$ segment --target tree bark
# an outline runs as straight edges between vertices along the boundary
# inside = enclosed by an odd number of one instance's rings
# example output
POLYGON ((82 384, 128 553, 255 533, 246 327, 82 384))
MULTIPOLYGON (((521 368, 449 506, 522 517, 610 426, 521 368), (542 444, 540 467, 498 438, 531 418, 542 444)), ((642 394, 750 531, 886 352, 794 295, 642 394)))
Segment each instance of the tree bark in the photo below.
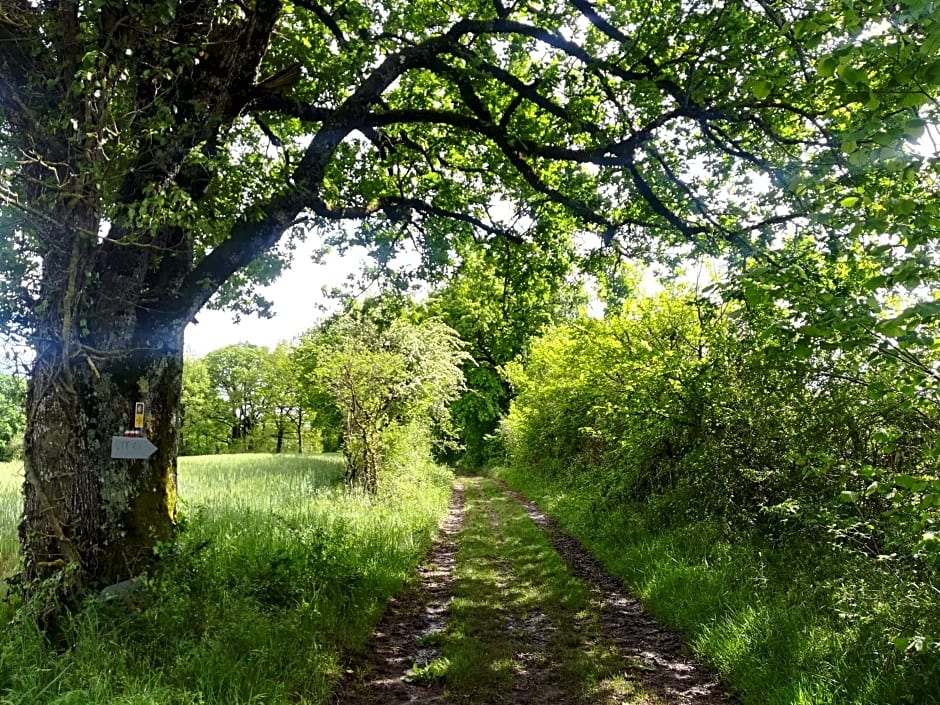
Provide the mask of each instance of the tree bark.
POLYGON ((28 426, 25 445, 24 517, 19 528, 28 580, 40 580, 56 575, 70 576, 70 585, 60 585, 60 591, 77 597, 82 589, 114 583, 138 575, 153 562, 156 543, 173 538, 176 506, 176 462, 179 449, 183 350, 182 326, 173 326, 137 334, 133 346, 81 358, 63 366, 63 355, 55 349, 40 350, 34 364, 27 401, 28 426), (133 427, 135 402, 145 402, 144 433, 158 448, 148 460, 111 459, 111 437, 133 427))
POLYGON ((51 619, 59 600, 69 604, 91 588, 137 576, 153 563, 158 542, 173 539, 176 504, 176 463, 180 440, 183 327, 230 276, 274 243, 302 208, 299 195, 289 209, 278 202, 275 214, 235 225, 228 247, 220 245, 199 260, 200 272, 195 279, 197 233, 186 231, 175 217, 159 218, 161 198, 180 191, 198 208, 216 172, 202 160, 255 95, 254 85, 282 4, 272 0, 247 9, 238 21, 214 22, 215 3, 182 3, 157 27, 141 13, 112 2, 86 22, 78 3, 60 3, 56 12, 38 3, 14 3, 0 22, 0 123, 5 127, 0 145, 21 164, 11 185, 26 208, 21 225, 30 258, 42 263, 36 289, 23 290, 24 320, 35 354, 28 392, 23 519, 19 527, 27 589, 32 597, 46 596, 51 619), (135 402, 146 404, 144 432, 158 448, 147 460, 111 459, 111 437, 132 426, 135 402), (206 47, 198 62, 165 47, 206 47), (102 57, 93 68, 77 69, 90 56, 102 57))

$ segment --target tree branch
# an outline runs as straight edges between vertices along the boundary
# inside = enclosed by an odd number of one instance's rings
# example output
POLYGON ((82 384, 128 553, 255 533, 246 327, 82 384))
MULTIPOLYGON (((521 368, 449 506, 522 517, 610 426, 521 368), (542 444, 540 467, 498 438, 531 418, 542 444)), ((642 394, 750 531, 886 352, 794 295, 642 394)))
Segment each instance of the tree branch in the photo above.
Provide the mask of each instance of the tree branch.
POLYGON ((255 209, 254 218, 243 218, 234 225, 230 236, 199 263, 184 281, 177 296, 168 304, 167 315, 185 322, 193 317, 230 276, 275 244, 303 209, 319 201, 319 191, 329 163, 339 145, 366 117, 385 91, 405 72, 424 65, 463 37, 473 32, 491 30, 495 21, 461 20, 448 31, 389 55, 325 121, 308 146, 302 159, 294 170, 291 187, 255 209))
POLYGON ((266 94, 255 97, 247 107, 248 113, 261 112, 272 112, 288 117, 296 118, 304 122, 310 122, 321 123, 333 117, 336 111, 333 109, 320 107, 283 95, 266 94))
POLYGON ((566 109, 539 93, 534 86, 527 85, 516 76, 500 67, 485 61, 465 47, 456 45, 451 53, 455 56, 464 59, 474 68, 481 70, 512 89, 520 97, 528 100, 548 113, 573 126, 590 134, 596 134, 600 132, 600 128, 595 125, 573 118, 566 109))
POLYGON ((690 240, 694 241, 697 236, 707 231, 705 228, 691 226, 669 209, 656 194, 637 168, 632 162, 627 168, 632 178, 634 184, 640 194, 647 202, 655 213, 661 216, 667 222, 690 240))
POLYGON ((410 210, 429 216, 451 220, 468 224, 484 233, 509 240, 518 244, 524 243, 524 239, 508 230, 494 226, 468 214, 439 207, 420 199, 392 196, 376 199, 366 206, 337 208, 332 208, 322 201, 310 204, 310 209, 318 216, 332 220, 364 220, 383 212, 392 220, 402 219, 410 210))
POLYGON ((330 32, 336 40, 339 46, 344 49, 348 47, 348 40, 336 20, 320 3, 313 0, 295 0, 295 5, 311 12, 330 32))

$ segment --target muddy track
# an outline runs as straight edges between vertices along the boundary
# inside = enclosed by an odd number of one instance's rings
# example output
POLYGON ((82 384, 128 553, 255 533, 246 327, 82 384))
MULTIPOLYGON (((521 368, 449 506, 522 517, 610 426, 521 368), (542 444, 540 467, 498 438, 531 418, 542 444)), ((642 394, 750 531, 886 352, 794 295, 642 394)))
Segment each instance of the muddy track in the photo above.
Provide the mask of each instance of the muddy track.
MULTIPOLYGON (((521 495, 503 488, 506 497, 520 506, 545 535, 574 575, 589 587, 601 639, 615 649, 624 674, 641 685, 653 697, 626 700, 602 698, 586 700, 568 689, 550 663, 539 660, 529 663, 528 651, 515 654, 521 667, 514 686, 506 690, 498 700, 512 705, 584 705, 588 702, 663 703, 670 705, 731 705, 735 703, 710 672, 695 660, 678 636, 658 624, 643 611, 639 601, 627 594, 621 582, 613 577, 578 542, 560 530, 555 523, 521 495)), ((464 523, 464 494, 462 484, 458 481, 438 540, 420 571, 420 581, 405 595, 391 602, 365 651, 354 658, 334 692, 334 701, 350 705, 371 705, 403 703, 474 703, 473 695, 448 693, 443 681, 409 683, 408 675, 414 665, 422 666, 440 657, 439 647, 422 645, 441 642, 432 635, 445 629, 453 587, 458 540, 464 523)), ((538 653, 558 626, 534 614, 525 625, 529 649, 538 653)))
POLYGON ((421 640, 444 629, 452 591, 458 536, 464 523, 464 498, 463 487, 458 479, 454 486, 447 516, 441 526, 440 534, 425 562, 419 568, 419 579, 409 592, 397 599, 393 598, 375 631, 365 653, 348 665, 343 678, 334 690, 334 701, 346 705, 392 705, 396 703, 443 703, 443 688, 409 682, 407 676, 413 665, 423 666, 439 656, 436 648, 421 646, 421 640))
POLYGON ((529 516, 546 534, 551 544, 568 565, 572 573, 592 588, 592 602, 599 611, 599 620, 604 637, 617 648, 628 670, 666 703, 678 705, 731 705, 737 701, 728 694, 712 673, 694 658, 678 636, 658 623, 642 609, 640 601, 626 593, 623 583, 615 578, 573 538, 566 534, 531 502, 518 493, 505 489, 505 494, 521 505, 529 516))

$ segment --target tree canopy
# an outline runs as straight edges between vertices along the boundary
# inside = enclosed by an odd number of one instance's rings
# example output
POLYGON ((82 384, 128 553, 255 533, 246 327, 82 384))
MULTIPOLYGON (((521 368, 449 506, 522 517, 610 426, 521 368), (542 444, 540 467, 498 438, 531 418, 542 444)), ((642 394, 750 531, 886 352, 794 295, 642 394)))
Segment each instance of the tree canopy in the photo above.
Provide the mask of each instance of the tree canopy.
POLYGON ((426 305, 427 313, 440 318, 458 333, 467 346, 468 357, 463 367, 467 387, 450 408, 462 448, 464 461, 472 467, 485 462, 485 439, 496 430, 499 419, 508 411, 510 390, 501 367, 524 351, 528 342, 546 326, 566 315, 573 315, 585 297, 573 263, 568 258, 548 257, 535 245, 501 240, 487 248, 465 254, 448 282, 433 291, 426 305))
POLYGON ((195 455, 234 452, 301 452, 319 449, 324 419, 318 419, 318 410, 311 402, 316 393, 304 378, 306 368, 300 364, 299 347, 281 343, 272 351, 257 345, 242 343, 217 349, 200 358, 187 358, 184 364, 182 397, 183 413, 181 455, 195 455))
POLYGON ((27 3, 9 3, 0 19, 0 87, 6 211, 26 237, 5 246, 7 259, 21 264, 5 279, 10 286, 37 279, 19 298, 14 318, 34 312, 43 295, 39 268, 29 269, 29 255, 74 265, 83 295, 68 298, 77 318, 108 303, 132 312, 144 303, 126 289, 132 280, 159 314, 188 320, 216 292, 277 271, 279 253, 264 254, 292 227, 349 220, 363 223, 359 236, 381 256, 410 236, 428 244, 424 266, 439 263, 450 243, 505 235, 519 239, 557 238, 583 227, 626 254, 647 254, 651 238, 664 243, 750 241, 766 224, 783 222, 820 204, 805 193, 811 178, 836 183, 846 160, 828 130, 847 127, 859 92, 887 90, 886 81, 856 63, 881 61, 880 54, 855 50, 860 34, 885 18, 881 8, 837 16, 829 10, 756 4, 663 2, 634 7, 628 2, 465 3, 457 11, 438 2, 339 3, 297 2, 27 3), (77 216, 65 204, 83 204, 83 222, 67 237, 57 226, 77 216))
MULTIPOLYGON (((693 247, 713 253, 732 250, 756 283, 741 292, 756 305, 781 302, 807 318, 830 314, 846 302, 873 310, 900 286, 924 284, 933 276, 937 205, 933 161, 920 142, 935 120, 940 34, 930 2, 844 3, 541 0, 326 2, 315 0, 9 0, 0 11, 0 217, 7 235, 0 243, 0 320, 28 337, 34 351, 26 434, 24 548, 29 577, 46 577, 70 564, 77 579, 107 582, 138 572, 151 560, 153 543, 173 535, 184 327, 209 301, 243 310, 265 306, 255 284, 278 273, 295 237, 315 233, 340 246, 363 243, 386 265, 405 242, 417 243, 421 261, 407 275, 449 272, 475 249, 501 237, 531 247, 549 262, 577 258, 608 273, 624 258, 679 258, 693 247), (109 457, 110 439, 140 400, 148 410, 145 430, 159 448, 147 462, 123 463, 109 457), (801 262, 815 260, 834 277, 815 281, 801 262), (853 272, 871 272, 855 290, 853 272)), ((935 315, 923 307, 885 330, 883 312, 849 319, 895 343, 911 323, 935 315)), ((808 329, 796 331, 812 348, 824 337, 808 329)))

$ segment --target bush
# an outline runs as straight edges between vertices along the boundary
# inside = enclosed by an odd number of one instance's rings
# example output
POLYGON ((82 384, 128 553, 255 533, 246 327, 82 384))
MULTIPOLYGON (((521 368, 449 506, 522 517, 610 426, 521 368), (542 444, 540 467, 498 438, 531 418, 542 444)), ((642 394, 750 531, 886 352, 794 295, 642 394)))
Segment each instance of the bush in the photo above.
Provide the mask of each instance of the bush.
POLYGON ((755 333, 756 321, 724 314, 713 305, 672 290, 654 298, 628 302, 622 311, 602 321, 586 319, 552 330, 534 343, 525 362, 507 366, 517 396, 500 433, 516 465, 535 466, 547 473, 591 474, 609 500, 653 502, 663 524, 720 516, 735 528, 760 530, 774 540, 822 538, 834 549, 864 552, 872 557, 901 554, 914 561, 927 557, 930 528, 940 519, 940 488, 935 459, 940 442, 940 417, 881 390, 898 371, 886 363, 875 370, 864 357, 845 352, 808 358, 786 352, 786 342, 755 333))

